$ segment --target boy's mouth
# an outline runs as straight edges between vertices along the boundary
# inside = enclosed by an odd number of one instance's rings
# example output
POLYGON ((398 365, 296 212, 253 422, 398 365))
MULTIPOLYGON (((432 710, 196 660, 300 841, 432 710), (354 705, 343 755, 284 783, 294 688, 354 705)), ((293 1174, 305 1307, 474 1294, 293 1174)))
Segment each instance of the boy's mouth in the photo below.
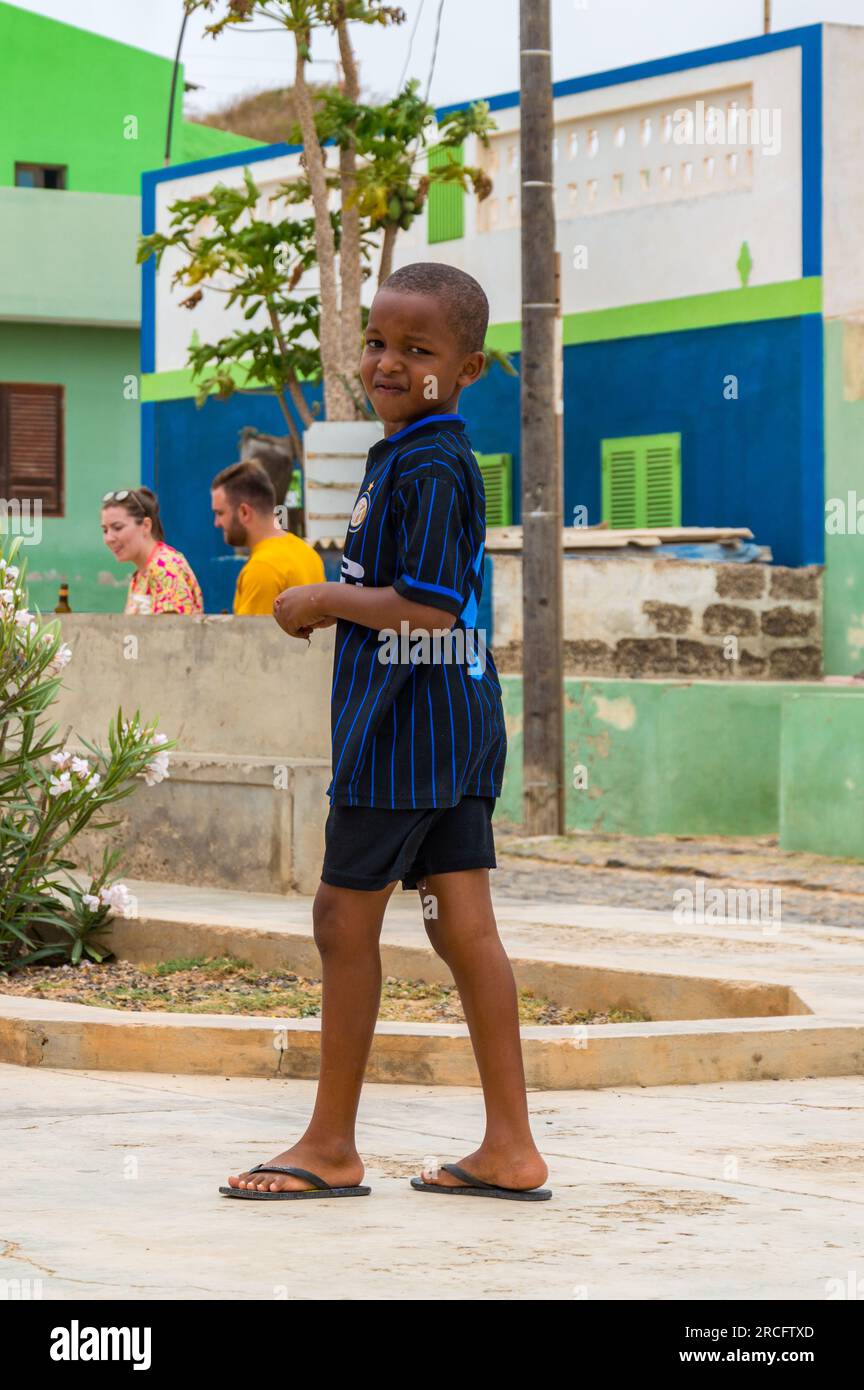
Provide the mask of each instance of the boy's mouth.
POLYGON ((384 392, 386 394, 399 394, 407 392, 408 388, 393 383, 377 382, 372 384, 376 391, 384 392))

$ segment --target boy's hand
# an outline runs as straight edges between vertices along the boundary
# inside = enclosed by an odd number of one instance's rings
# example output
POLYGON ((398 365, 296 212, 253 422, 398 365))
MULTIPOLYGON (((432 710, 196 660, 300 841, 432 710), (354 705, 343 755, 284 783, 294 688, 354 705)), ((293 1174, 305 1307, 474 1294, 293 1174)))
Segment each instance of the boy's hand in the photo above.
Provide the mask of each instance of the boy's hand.
POLYGON ((310 634, 315 628, 333 625, 336 621, 335 617, 322 613, 320 603, 321 591, 325 589, 326 585, 304 585, 286 589, 277 596, 273 606, 274 617, 281 628, 290 636, 308 639, 310 634))

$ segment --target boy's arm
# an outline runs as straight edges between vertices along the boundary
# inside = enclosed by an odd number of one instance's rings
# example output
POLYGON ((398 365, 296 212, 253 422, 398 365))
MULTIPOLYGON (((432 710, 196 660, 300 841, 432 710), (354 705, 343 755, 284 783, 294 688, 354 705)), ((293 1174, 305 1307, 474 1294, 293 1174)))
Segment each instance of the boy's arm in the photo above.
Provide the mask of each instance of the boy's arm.
POLYGON ((390 586, 374 588, 337 582, 325 583, 290 588, 279 595, 274 604, 274 616, 281 627, 291 636, 304 637, 318 624, 326 625, 324 620, 341 618, 379 631, 386 628, 399 632, 402 620, 409 622, 409 631, 430 631, 452 628, 457 615, 442 607, 421 604, 406 598, 390 586))

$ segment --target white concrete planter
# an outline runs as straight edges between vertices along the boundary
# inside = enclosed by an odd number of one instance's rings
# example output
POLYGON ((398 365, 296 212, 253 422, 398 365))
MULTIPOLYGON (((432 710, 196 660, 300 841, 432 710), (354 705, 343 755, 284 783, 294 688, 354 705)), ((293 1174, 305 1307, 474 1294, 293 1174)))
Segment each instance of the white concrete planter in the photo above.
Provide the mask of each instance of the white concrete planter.
POLYGON ((306 538, 310 543, 333 539, 342 544, 362 477, 369 448, 383 437, 383 425, 377 421, 335 422, 317 422, 306 429, 304 437, 304 511, 306 538))

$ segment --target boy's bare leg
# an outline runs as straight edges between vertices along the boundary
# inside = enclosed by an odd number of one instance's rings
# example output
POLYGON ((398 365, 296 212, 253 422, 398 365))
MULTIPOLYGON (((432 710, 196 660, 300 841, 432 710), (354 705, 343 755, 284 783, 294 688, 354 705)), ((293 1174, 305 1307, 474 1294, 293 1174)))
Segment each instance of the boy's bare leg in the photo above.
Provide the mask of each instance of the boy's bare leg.
MULTIPOLYGON (((314 936, 322 959, 321 1071, 313 1114, 301 1138, 267 1163, 307 1168, 334 1186, 356 1185, 361 1181, 365 1170, 355 1145, 355 1123, 360 1094, 380 1005, 382 979, 379 940, 386 906, 396 883, 378 892, 354 891, 320 883, 313 907, 314 936)), ((229 1176, 229 1186, 272 1191, 312 1188, 313 1184, 292 1175, 249 1173, 229 1176)))
MULTIPOLYGON (((479 1147, 465 1157, 453 1160, 484 1181, 520 1188, 540 1187, 548 1175, 548 1167, 536 1146, 530 1129, 518 1017, 517 994, 512 968, 499 937, 491 900, 488 868, 427 876, 417 887, 426 905, 432 894, 438 914, 423 921, 434 950, 448 963, 459 991, 484 1092, 486 1131, 479 1147)), ((423 1180, 457 1186, 465 1184, 443 1170, 435 1177, 423 1169, 423 1180)))

